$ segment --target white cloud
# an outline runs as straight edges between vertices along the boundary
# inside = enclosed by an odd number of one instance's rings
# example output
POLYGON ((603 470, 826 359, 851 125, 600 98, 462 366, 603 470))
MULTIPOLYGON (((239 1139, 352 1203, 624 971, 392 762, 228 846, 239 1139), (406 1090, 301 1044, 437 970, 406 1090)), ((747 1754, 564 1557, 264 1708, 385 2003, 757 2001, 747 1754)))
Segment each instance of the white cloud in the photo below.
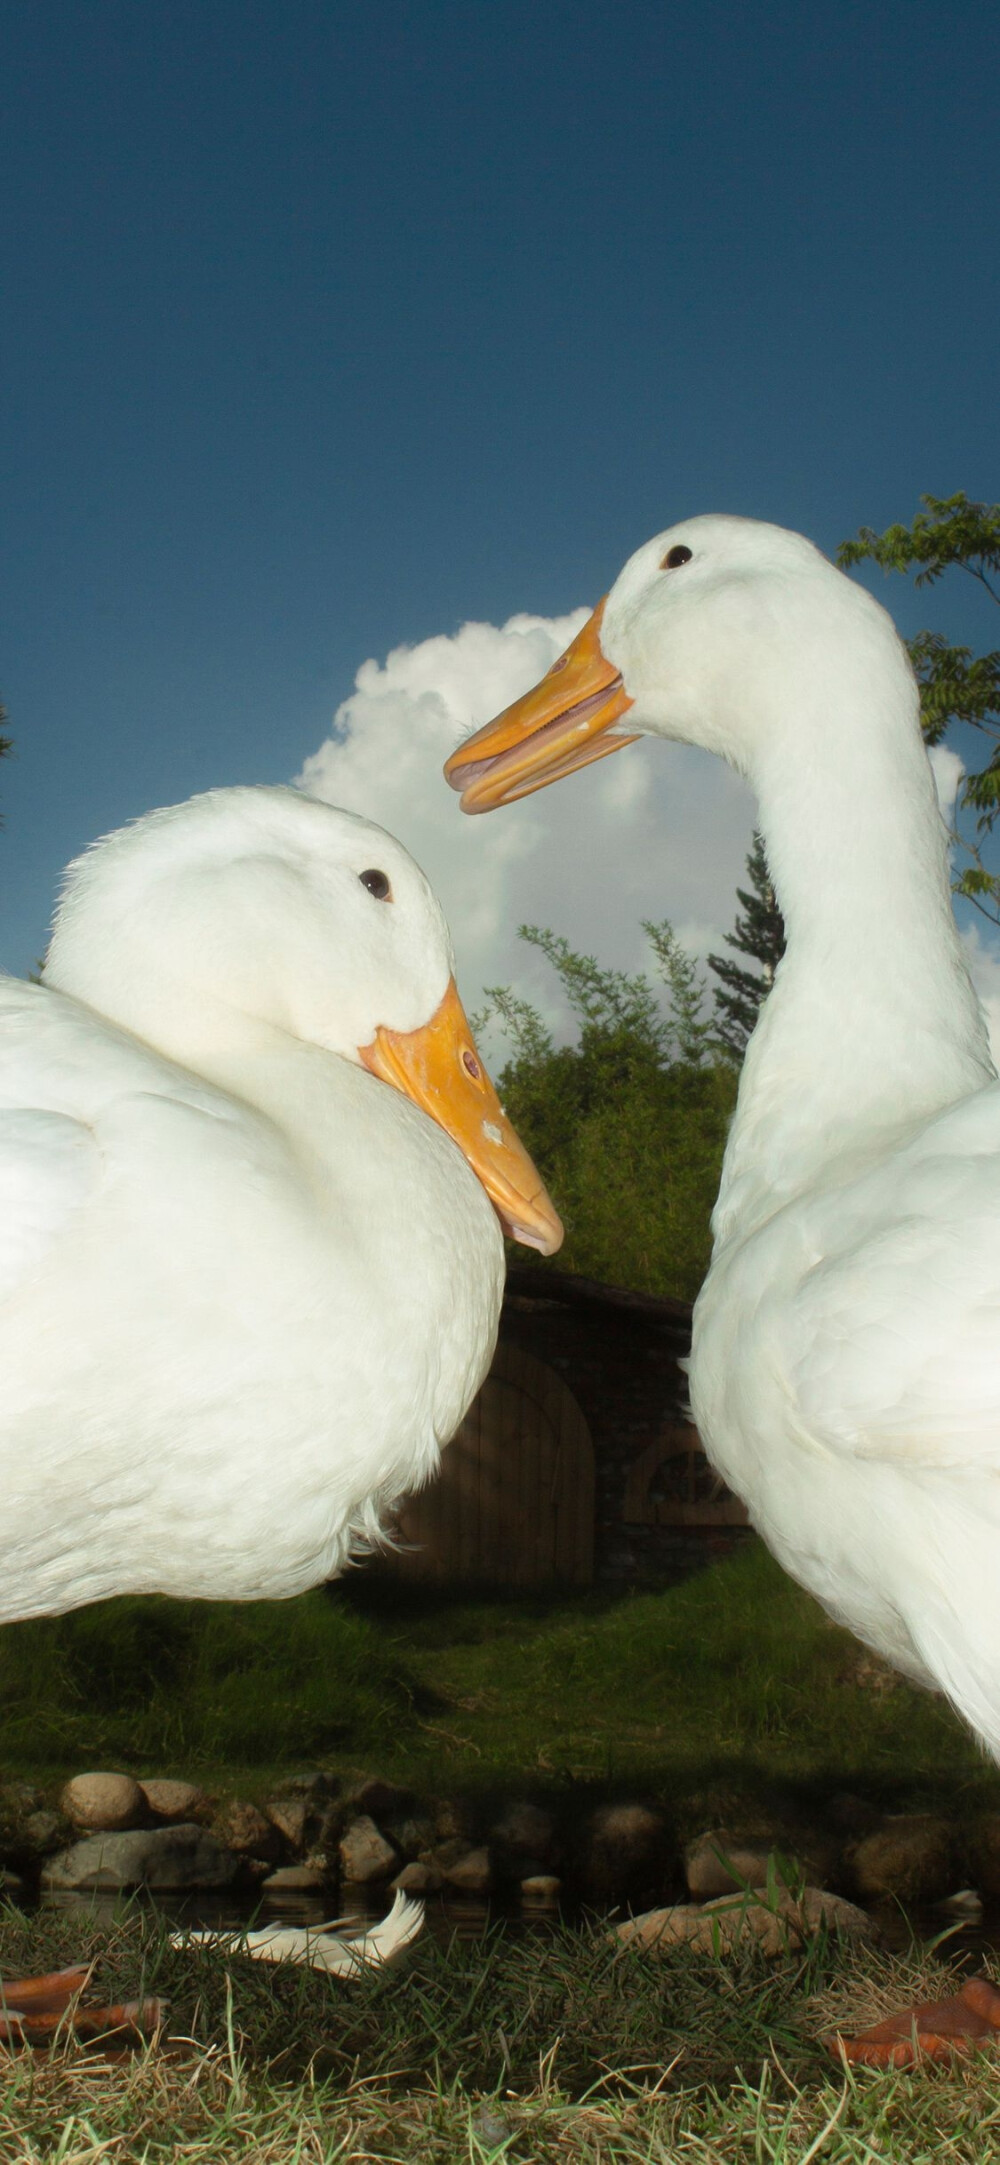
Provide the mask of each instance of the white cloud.
MULTIPOLYGON (((452 927, 462 996, 471 1010, 488 984, 514 983, 559 1030, 569 1025, 553 974, 539 955, 516 938, 522 921, 550 927, 603 962, 633 969, 649 963, 641 920, 669 918, 684 947, 703 958, 732 926, 754 820, 751 796, 720 761, 686 747, 650 741, 635 744, 566 781, 494 814, 468 819, 441 775, 442 763, 458 741, 535 683, 578 630, 588 613, 583 608, 558 619, 519 614, 501 626, 475 622, 361 665, 353 692, 337 710, 330 735, 295 777, 299 787, 381 822, 404 842, 432 880, 452 927)), ((995 1057, 1000 1058, 1000 945, 973 924, 962 932, 967 962, 988 1019, 995 1057)), ((954 751, 937 746, 930 754, 943 814, 950 817, 964 768, 954 751)), ((501 1049, 493 1043, 487 1053, 495 1063, 501 1049)))
POLYGON ((336 712, 331 733, 295 779, 305 790, 382 823, 402 840, 432 880, 452 927, 463 999, 472 1009, 489 983, 516 983, 558 1025, 562 1019, 551 970, 516 934, 522 921, 549 926, 606 963, 635 969, 648 959, 640 920, 669 918, 685 943, 704 952, 732 923, 752 829, 752 803, 744 788, 720 762, 687 747, 636 743, 560 785, 492 814, 467 818, 441 775, 442 764, 461 736, 488 719, 535 683, 578 630, 588 611, 581 609, 557 620, 518 614, 501 627, 476 622, 390 653, 384 664, 367 660, 358 672, 354 691, 336 712))
POLYGON ((964 762, 958 754, 945 745, 937 745, 929 748, 929 756, 942 815, 949 824, 953 820, 955 803, 960 783, 965 772, 964 762))

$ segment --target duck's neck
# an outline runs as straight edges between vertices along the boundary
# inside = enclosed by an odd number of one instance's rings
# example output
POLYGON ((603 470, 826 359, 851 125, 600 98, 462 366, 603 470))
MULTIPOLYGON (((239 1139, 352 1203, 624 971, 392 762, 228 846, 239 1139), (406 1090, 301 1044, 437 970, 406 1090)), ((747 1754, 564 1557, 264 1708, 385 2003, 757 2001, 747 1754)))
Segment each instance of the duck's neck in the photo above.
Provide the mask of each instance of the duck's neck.
POLYGON ((916 689, 898 646, 851 682, 840 669, 796 686, 797 711, 771 733, 753 774, 768 860, 786 925, 786 953, 747 1053, 714 1223, 717 1247, 744 1236, 799 1192, 851 1174, 903 1133, 994 1077, 982 1016, 962 956, 949 893, 946 838, 920 733, 916 689))

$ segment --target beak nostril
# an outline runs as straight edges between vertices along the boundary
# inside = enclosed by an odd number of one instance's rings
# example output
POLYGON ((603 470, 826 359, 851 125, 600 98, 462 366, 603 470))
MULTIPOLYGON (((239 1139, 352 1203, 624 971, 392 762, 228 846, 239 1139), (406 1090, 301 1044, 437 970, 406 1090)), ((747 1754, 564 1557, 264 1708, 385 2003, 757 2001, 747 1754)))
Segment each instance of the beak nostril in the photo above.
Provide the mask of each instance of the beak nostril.
POLYGON ((473 1079, 480 1079, 481 1071, 478 1063, 472 1053, 468 1050, 464 1050, 462 1054, 463 1063, 467 1071, 473 1079))

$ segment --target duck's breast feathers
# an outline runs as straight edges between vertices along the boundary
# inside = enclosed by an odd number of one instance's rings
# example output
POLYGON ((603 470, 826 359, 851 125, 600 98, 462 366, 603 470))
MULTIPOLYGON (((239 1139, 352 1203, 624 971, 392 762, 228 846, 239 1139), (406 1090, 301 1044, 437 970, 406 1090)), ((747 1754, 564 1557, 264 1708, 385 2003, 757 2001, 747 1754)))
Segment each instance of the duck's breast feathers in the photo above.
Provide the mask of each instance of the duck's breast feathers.
POLYGON ((997 1347, 1000 1343, 1000 1085, 993 1084, 940 1115, 885 1161, 842 1188, 831 1186, 783 1212, 757 1238, 776 1262, 784 1239, 789 1269, 776 1268, 758 1318, 803 1430, 837 1451, 914 1466, 1000 1470, 1000 1405, 996 1384, 997 1347))

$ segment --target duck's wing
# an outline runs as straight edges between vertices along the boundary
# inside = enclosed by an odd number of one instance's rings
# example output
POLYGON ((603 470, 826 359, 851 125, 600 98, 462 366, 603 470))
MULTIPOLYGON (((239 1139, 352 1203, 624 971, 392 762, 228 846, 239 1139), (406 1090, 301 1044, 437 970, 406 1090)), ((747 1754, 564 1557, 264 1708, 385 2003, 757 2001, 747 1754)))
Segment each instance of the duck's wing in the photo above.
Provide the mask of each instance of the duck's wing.
POLYGON ((134 1159, 152 1167, 170 1142, 177 1120, 209 1115, 214 1136, 221 1117, 238 1125, 239 1111, 216 1092, 76 1002, 53 990, 0 977, 0 1305, 10 1302, 50 1263, 81 1212, 99 1195, 125 1140, 134 1159))
POLYGON ((801 1219, 806 1247, 815 1256, 787 1300, 778 1333, 781 1365, 804 1431, 827 1446, 861 1457, 906 1462, 914 1466, 1000 1468, 1000 1087, 991 1086, 929 1124, 915 1140, 843 1190, 815 1197, 801 1219))

